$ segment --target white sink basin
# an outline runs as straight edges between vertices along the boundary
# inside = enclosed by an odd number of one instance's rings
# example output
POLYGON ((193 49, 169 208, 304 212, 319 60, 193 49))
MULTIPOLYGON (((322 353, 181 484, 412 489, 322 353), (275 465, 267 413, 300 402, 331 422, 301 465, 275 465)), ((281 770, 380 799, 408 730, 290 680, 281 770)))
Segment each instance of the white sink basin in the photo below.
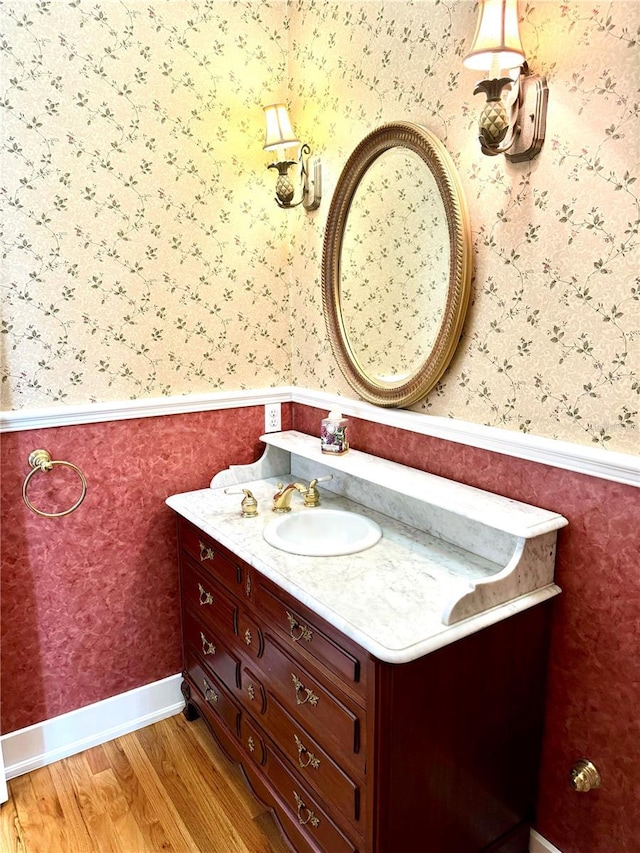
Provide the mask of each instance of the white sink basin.
POLYGON ((264 539, 274 547, 290 553, 307 556, 336 556, 360 552, 376 544, 382 536, 382 530, 376 522, 356 513, 331 508, 308 508, 293 513, 277 516, 266 525, 263 532, 264 539))

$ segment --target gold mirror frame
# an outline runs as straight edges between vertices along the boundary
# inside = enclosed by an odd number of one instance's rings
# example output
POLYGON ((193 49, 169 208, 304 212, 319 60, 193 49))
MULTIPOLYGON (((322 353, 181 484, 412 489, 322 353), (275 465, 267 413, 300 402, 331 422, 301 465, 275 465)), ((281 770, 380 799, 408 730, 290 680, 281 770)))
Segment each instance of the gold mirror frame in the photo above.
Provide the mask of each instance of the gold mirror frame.
POLYGON ((385 407, 406 407, 425 397, 442 376, 453 356, 461 334, 469 300, 472 262, 472 251, 469 218, 465 199, 455 166, 443 144, 428 130, 410 122, 394 122, 383 125, 366 136, 353 151, 340 176, 330 205, 323 246, 322 273, 322 291, 324 315, 332 349, 345 379, 363 400, 385 407), (362 370, 349 344, 341 309, 341 251, 348 214, 356 191, 368 168, 381 154, 396 146, 405 147, 418 155, 430 171, 437 185, 446 214, 450 246, 449 281, 441 325, 433 347, 424 361, 408 378, 393 382, 374 380, 362 370))

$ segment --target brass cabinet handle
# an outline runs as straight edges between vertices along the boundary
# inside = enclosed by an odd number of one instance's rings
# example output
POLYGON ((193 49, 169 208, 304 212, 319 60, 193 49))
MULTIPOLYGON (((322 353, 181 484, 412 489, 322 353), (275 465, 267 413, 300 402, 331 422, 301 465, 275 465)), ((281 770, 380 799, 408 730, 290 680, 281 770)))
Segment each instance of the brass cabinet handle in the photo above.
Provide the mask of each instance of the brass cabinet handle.
POLYGON ((253 753, 255 750, 255 742, 253 736, 250 735, 247 740, 247 744, 249 751, 253 753))
POLYGON ((250 629, 247 628, 244 633, 244 639, 247 646, 251 646, 252 640, 252 635, 250 629))
POLYGON ((207 640, 207 639, 203 632, 200 632, 200 634, 202 645, 202 651, 204 655, 216 655, 216 648, 214 644, 207 640))
POLYGON ((295 687, 296 697, 296 704, 301 705, 308 703, 314 706, 316 706, 319 700, 318 696, 312 692, 309 688, 305 688, 296 675, 292 672, 292 679, 295 687), (302 692, 306 693, 305 698, 301 699, 301 694, 302 692))
POLYGON ((213 549, 207 546, 199 539, 200 557, 200 561, 213 560, 215 557, 215 553, 213 549))
POLYGON ((309 766, 316 770, 319 769, 320 761, 315 755, 306 748, 300 740, 297 735, 294 734, 294 738, 297 746, 298 754, 298 762, 300 767, 304 769, 309 766), (307 756, 306 761, 303 761, 303 753, 307 756))
POLYGON ((199 602, 201 606, 214 604, 214 599, 212 594, 205 589, 200 583, 198 583, 199 595, 199 602))
POLYGON ((217 703, 219 696, 207 681, 206 679, 203 679, 204 691, 204 695, 207 702, 217 703))
POLYGON ((313 635, 312 631, 306 626, 298 622, 292 614, 287 611, 286 614, 290 628, 290 636, 295 641, 303 640, 307 642, 311 642, 313 635))
POLYGON ((299 822, 302 825, 311 824, 314 828, 319 826, 320 821, 313 811, 308 808, 294 789, 293 793, 297 806, 297 814, 299 822), (306 817, 303 818, 302 812, 306 811, 306 817))
POLYGON ((254 686, 251 682, 247 687, 247 692, 251 701, 255 701, 255 690, 254 686))

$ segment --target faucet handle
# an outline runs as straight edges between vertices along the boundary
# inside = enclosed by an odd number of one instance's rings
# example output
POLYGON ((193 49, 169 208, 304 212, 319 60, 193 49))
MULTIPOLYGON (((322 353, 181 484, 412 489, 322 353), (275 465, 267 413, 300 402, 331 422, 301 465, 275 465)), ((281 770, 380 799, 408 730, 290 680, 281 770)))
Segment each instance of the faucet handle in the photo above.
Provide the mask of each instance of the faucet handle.
POLYGON ((304 507, 315 507, 319 505, 320 501, 320 495, 317 487, 317 483, 329 481, 333 479, 333 475, 329 474, 322 477, 311 480, 304 496, 304 507))
POLYGON ((236 489, 229 488, 224 490, 225 494, 244 494, 244 498, 241 502, 241 516, 248 518, 255 517, 258 513, 258 504, 253 494, 249 489, 244 488, 236 489))

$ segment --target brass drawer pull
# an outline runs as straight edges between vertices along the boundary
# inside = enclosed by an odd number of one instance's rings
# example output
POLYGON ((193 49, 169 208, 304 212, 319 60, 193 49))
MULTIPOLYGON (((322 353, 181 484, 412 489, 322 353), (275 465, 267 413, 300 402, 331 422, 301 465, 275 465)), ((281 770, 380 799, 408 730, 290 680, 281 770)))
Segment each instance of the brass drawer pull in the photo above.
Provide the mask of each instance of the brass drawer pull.
POLYGON ((244 633, 244 639, 247 646, 251 646, 252 642, 252 636, 251 631, 247 628, 244 633))
POLYGON ((247 692, 251 701, 255 701, 255 690, 254 686, 251 682, 247 687, 247 692))
POLYGON ((219 696, 207 681, 206 679, 203 679, 204 691, 204 695, 207 702, 217 703, 219 696))
POLYGON ((316 770, 319 769, 320 761, 317 757, 304 746, 298 737, 294 733, 294 738, 297 746, 298 754, 298 762, 300 767, 304 769, 309 766, 316 770), (303 752, 307 755, 306 761, 303 761, 303 752))
POLYGON ((206 605, 210 605, 214 603, 214 599, 212 594, 205 589, 200 583, 198 583, 199 595, 199 602, 201 606, 206 605))
POLYGON ((319 700, 317 695, 314 694, 309 688, 305 688, 296 675, 292 673, 292 677, 295 688, 296 696, 296 702, 298 705, 302 705, 308 702, 310 705, 316 706, 319 700), (303 690, 306 694, 305 698, 301 700, 300 695, 303 690))
POLYGON ((295 641, 303 640, 307 642, 311 642, 313 635, 312 631, 307 627, 298 622, 292 614, 287 611, 286 614, 290 628, 290 636, 295 641))
POLYGON ((248 738, 247 743, 249 751, 253 753, 255 750, 255 742, 253 736, 250 735, 248 738))
POLYGON ((314 827, 318 827, 320 821, 313 811, 306 807, 306 806, 296 791, 292 791, 297 805, 297 814, 300 825, 305 825, 309 823, 314 827), (304 819, 302 815, 303 810, 306 811, 306 816, 304 819))
POLYGON ((216 655, 216 646, 208 640, 202 631, 200 634, 202 645, 202 651, 204 655, 216 655))
POLYGON ((199 539, 200 557, 201 561, 211 560, 215 559, 215 553, 213 549, 207 546, 199 539))

